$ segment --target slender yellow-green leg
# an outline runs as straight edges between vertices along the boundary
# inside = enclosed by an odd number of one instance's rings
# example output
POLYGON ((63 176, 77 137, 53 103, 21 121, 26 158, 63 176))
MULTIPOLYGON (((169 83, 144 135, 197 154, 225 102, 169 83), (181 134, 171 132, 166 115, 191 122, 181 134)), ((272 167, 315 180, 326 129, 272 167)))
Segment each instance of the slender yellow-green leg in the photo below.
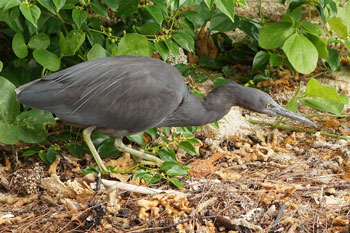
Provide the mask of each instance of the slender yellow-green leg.
POLYGON ((96 162, 101 173, 109 173, 109 172, 105 166, 97 151, 90 138, 91 134, 96 127, 95 126, 91 126, 83 130, 83 138, 85 142, 89 148, 96 162))
POLYGON ((157 157, 153 155, 135 150, 124 145, 121 138, 116 138, 114 143, 115 147, 116 147, 122 151, 126 152, 141 158, 145 160, 151 161, 156 163, 159 166, 161 166, 163 162, 163 160, 162 160, 157 157))

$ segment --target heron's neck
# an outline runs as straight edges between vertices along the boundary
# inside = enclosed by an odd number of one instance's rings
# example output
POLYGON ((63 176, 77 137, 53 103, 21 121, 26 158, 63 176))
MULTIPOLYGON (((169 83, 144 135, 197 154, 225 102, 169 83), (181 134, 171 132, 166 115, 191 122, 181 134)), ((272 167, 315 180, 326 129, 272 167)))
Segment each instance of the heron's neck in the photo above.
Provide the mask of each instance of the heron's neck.
POLYGON ((227 114, 233 104, 232 105, 232 100, 229 95, 226 91, 220 91, 221 87, 219 87, 208 94, 206 98, 201 98, 194 95, 189 91, 183 102, 176 111, 163 122, 162 126, 196 126, 203 125, 214 122, 220 120, 223 116, 227 114))

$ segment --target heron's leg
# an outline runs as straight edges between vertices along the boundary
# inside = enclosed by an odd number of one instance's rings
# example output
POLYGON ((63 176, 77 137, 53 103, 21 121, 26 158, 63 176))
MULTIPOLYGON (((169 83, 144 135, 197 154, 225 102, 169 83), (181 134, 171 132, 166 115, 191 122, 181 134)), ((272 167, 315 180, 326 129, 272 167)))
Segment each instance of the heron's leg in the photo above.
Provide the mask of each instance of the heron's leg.
POLYGON ((160 166, 161 166, 163 162, 164 161, 155 156, 150 154, 138 151, 134 149, 130 148, 123 144, 122 139, 120 138, 116 138, 114 144, 117 148, 123 151, 131 154, 141 158, 145 160, 152 161, 156 163, 160 166))
POLYGON ((109 172, 105 166, 97 151, 90 138, 91 134, 96 127, 95 126, 91 126, 83 130, 83 138, 85 142, 89 148, 98 166, 99 170, 103 173, 109 173, 109 172))

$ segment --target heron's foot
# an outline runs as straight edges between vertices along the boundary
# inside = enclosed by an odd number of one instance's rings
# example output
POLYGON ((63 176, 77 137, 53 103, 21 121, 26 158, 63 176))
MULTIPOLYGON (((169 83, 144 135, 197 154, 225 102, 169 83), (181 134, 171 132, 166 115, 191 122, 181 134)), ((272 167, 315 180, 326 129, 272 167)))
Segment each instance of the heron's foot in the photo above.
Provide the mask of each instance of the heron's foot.
POLYGON ((142 159, 153 162, 160 167, 164 161, 154 155, 147 153, 138 151, 134 149, 130 148, 123 144, 122 139, 120 138, 116 138, 114 143, 115 147, 116 147, 122 151, 129 153, 142 159))
POLYGON ((105 166, 96 149, 91 140, 91 134, 96 127, 95 126, 91 126, 83 130, 83 138, 85 142, 89 148, 96 162, 101 173, 105 174, 109 174, 110 172, 105 166))

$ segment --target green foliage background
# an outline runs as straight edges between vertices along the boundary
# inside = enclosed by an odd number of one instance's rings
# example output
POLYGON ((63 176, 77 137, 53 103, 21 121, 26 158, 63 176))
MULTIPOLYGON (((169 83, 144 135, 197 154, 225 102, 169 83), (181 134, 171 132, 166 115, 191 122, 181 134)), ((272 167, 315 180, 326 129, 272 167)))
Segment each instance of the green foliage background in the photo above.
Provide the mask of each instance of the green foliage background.
MULTIPOLYGON (((313 72, 320 60, 327 69, 334 71, 339 70, 341 57, 349 60, 350 40, 350 1, 343 6, 339 0, 289 0, 288 9, 281 22, 266 23, 267 18, 260 9, 256 19, 235 15, 235 7, 247 7, 246 0, 87 0, 0 0, 0 38, 1 42, 0 75, 0 142, 13 145, 19 140, 30 143, 41 142, 47 137, 46 125, 54 125, 55 121, 49 113, 43 111, 23 109, 15 98, 15 88, 43 76, 79 63, 108 56, 128 55, 150 56, 156 52, 165 60, 171 55, 179 56, 179 48, 183 48, 188 53, 196 53, 195 48, 196 30, 207 24, 209 33, 219 50, 216 58, 202 56, 198 64, 204 67, 221 71, 224 77, 217 77, 214 81, 215 87, 223 84, 235 71, 229 68, 229 64, 245 61, 252 62, 252 71, 261 71, 240 80, 244 82, 254 83, 272 78, 272 68, 277 67, 285 68, 305 74, 313 72), (240 29, 247 34, 248 40, 236 46, 224 32, 240 29), (312 23, 311 10, 316 9, 321 19, 320 24, 312 23), (329 47, 339 44, 343 45, 341 51, 329 47), (303 17, 303 6, 309 12, 308 18, 303 17), (324 30, 327 21, 332 30, 324 30)), ((319 110, 328 111, 339 115, 348 100, 346 96, 338 95, 335 91, 318 84, 316 80, 310 80, 306 92, 296 96, 288 106, 296 112, 298 99, 304 104, 319 110)), ((175 135, 177 145, 190 154, 195 155, 194 145, 198 143, 190 134, 196 130, 179 128, 180 133, 175 135)), ((169 176, 176 174, 185 174, 185 169, 175 169, 173 151, 157 149, 158 155, 167 163, 164 169, 169 176)), ((100 135, 95 141, 102 156, 109 153, 120 155, 110 139, 100 135)), ((197 72, 192 68, 178 65, 184 76, 191 74, 196 82, 202 82, 206 80, 203 74, 197 72)), ((52 146, 47 151, 38 153, 43 160, 52 161, 56 152, 60 151, 60 147, 52 146)), ((151 184, 159 179, 147 171, 146 175, 141 172, 137 174, 151 184)), ((128 137, 130 141, 145 147, 142 134, 128 137)), ((84 153, 84 146, 77 144, 74 151, 78 156, 84 153)), ((157 130, 151 129, 146 134, 155 137, 157 130)), ((73 153, 72 144, 67 144, 66 149, 73 153)), ((197 95, 203 95, 195 89, 191 89, 197 95)), ((25 156, 33 154, 37 150, 31 150, 25 156)), ((166 135, 170 129, 163 129, 166 135)), ((177 185, 177 180, 169 180, 177 185)))

